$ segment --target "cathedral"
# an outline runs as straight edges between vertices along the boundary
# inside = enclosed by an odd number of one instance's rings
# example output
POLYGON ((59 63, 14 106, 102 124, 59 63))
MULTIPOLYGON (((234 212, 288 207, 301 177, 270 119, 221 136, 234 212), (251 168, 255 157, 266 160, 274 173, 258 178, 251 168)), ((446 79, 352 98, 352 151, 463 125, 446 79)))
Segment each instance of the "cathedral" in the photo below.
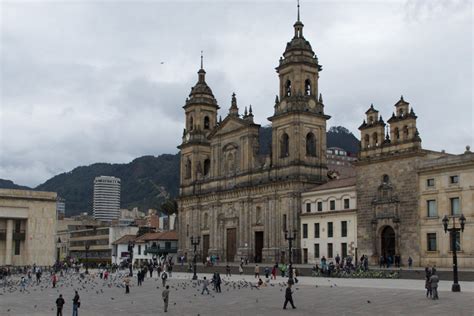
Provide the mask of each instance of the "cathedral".
POLYGON ((206 73, 202 64, 198 72, 198 81, 191 91, 183 106, 186 120, 181 144, 180 189, 178 201, 179 253, 192 255, 193 249, 190 239, 199 237, 202 256, 218 255, 222 261, 234 262, 246 257, 257 262, 288 261, 288 243, 285 238, 285 232, 296 233, 292 255, 293 262, 300 262, 299 211, 301 203, 301 193, 308 188, 327 181, 326 141, 326 121, 331 117, 325 114, 323 101, 318 89, 319 73, 323 70, 315 53, 303 34, 303 24, 300 19, 299 5, 297 19, 294 25, 294 37, 288 42, 276 69, 279 77, 279 89, 274 104, 274 113, 268 119, 271 123, 272 137, 270 155, 262 154, 259 142, 260 125, 255 122, 251 107, 240 112, 236 95, 232 95, 227 117, 218 120, 219 105, 206 81, 206 73))

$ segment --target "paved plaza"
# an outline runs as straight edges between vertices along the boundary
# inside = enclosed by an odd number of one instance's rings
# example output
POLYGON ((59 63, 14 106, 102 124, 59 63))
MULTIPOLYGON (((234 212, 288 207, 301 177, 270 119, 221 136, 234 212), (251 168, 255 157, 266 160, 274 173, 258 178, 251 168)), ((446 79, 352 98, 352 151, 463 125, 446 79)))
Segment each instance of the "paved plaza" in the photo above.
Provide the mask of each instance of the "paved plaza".
MULTIPOLYGON (((171 288, 168 315, 215 315, 219 314, 230 315, 284 315, 474 315, 474 282, 461 282, 462 292, 453 294, 450 290, 451 282, 440 282, 440 299, 435 301, 425 298, 424 282, 420 280, 358 279, 336 279, 300 277, 299 282, 294 288, 294 301, 297 309, 282 310, 285 287, 283 278, 278 278, 269 286, 258 289, 249 284, 255 284, 255 277, 247 275, 241 276, 223 277, 222 294, 214 293, 211 289, 211 295, 201 295, 201 286, 190 280, 190 274, 174 273, 168 283, 171 288)), ((29 293, 20 293, 16 286, 0 289, 0 315, 56 315, 55 299, 62 293, 66 301, 63 315, 72 315, 72 299, 74 295, 74 288, 78 290, 81 297, 80 315, 163 315, 163 302, 161 298, 162 285, 160 279, 147 277, 142 287, 136 287, 135 277, 130 294, 126 295, 120 278, 110 281, 104 281, 92 276, 80 282, 78 276, 63 278, 55 290, 49 283, 38 286, 29 287, 29 293)))

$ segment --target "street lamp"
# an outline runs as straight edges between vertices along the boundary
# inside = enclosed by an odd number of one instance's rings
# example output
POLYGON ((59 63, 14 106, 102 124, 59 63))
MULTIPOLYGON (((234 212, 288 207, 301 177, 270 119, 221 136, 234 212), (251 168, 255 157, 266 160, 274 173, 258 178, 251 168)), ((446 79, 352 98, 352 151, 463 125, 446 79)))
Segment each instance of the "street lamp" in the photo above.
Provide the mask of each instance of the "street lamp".
POLYGON ((131 240, 128 243, 129 261, 130 259, 129 268, 129 276, 133 276, 133 251, 135 244, 135 242, 131 240))
POLYGON ((293 231, 293 236, 291 236, 289 235, 287 229, 285 232, 285 240, 287 240, 289 244, 289 273, 288 284, 294 284, 293 276, 292 261, 292 243, 296 238, 297 231, 295 228, 293 231))
POLYGON ((460 228, 456 227, 455 220, 456 216, 452 216, 453 224, 452 228, 448 228, 449 219, 447 215, 444 216, 442 220, 445 233, 449 231, 451 239, 451 244, 453 255, 453 279, 452 292, 460 292, 460 286, 458 282, 457 254, 457 244, 456 246, 457 234, 459 232, 463 232, 465 224, 466 219, 462 213, 459 218, 460 228))
POLYGON ((85 274, 89 274, 88 269, 88 252, 90 248, 90 244, 88 240, 86 241, 85 242, 86 258, 86 269, 85 274))
POLYGON ((193 245, 194 249, 193 267, 193 275, 192 280, 197 280, 198 278, 196 273, 197 263, 196 252, 196 248, 200 243, 200 236, 199 236, 196 238, 195 239, 192 235, 191 238, 191 244, 193 245))

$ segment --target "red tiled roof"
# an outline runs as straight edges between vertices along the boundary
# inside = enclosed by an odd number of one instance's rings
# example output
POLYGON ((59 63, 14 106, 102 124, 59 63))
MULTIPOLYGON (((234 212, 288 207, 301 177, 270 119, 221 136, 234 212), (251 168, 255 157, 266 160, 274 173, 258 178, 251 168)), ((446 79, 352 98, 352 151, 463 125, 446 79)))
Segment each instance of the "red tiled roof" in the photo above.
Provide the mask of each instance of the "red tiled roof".
POLYGON ((354 186, 356 183, 356 177, 349 177, 351 178, 346 178, 330 180, 326 183, 312 188, 307 190, 306 191, 306 192, 311 191, 319 191, 331 189, 341 188, 345 187, 354 186))
POLYGON ((134 241, 136 237, 136 235, 125 235, 120 238, 112 243, 112 244, 116 245, 121 244, 128 244, 129 241, 134 241))
POLYGON ((156 240, 178 240, 178 236, 176 231, 166 231, 164 232, 157 232, 147 233, 139 237, 134 241, 138 243, 143 243, 147 241, 156 240))

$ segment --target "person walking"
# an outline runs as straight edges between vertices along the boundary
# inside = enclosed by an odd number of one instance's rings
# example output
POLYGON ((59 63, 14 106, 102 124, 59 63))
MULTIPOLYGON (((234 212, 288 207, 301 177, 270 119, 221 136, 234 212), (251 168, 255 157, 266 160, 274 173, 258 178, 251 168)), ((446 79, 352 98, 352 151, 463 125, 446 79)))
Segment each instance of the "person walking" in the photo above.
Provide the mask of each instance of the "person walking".
POLYGON ((293 292, 291 289, 291 284, 288 284, 288 285, 285 292, 285 300, 283 308, 285 310, 288 303, 289 302, 294 310, 296 307, 294 305, 292 296, 293 292))
POLYGON ((75 295, 73 299, 73 311, 72 316, 78 316, 78 309, 80 306, 80 297, 77 291, 75 291, 75 295))
POLYGON ((168 277, 167 273, 164 271, 161 276, 163 288, 164 287, 166 286, 166 282, 168 277))
POLYGON ((413 260, 411 256, 409 256, 408 261, 408 265, 411 270, 413 264, 413 260))
POLYGON ((226 277, 230 277, 231 275, 231 269, 228 263, 227 262, 226 269, 226 277))
POLYGON ((126 276, 124 280, 125 288, 125 294, 129 294, 130 292, 130 279, 127 275, 127 278, 126 276))
POLYGON ((239 274, 242 275, 243 273, 243 266, 241 263, 239 266, 239 274))
POLYGON ((432 294, 432 298, 433 300, 437 300, 439 299, 438 294, 437 287, 438 289, 439 278, 435 270, 430 277, 429 281, 431 288, 432 294))
POLYGON ((426 267, 425 270, 425 289, 427 290, 426 295, 427 299, 429 295, 429 297, 432 298, 432 290, 430 280, 432 274, 428 267, 426 267))
POLYGON ((169 285, 167 285, 163 291, 162 294, 162 296, 164 304, 164 312, 167 312, 169 299, 169 285))
POLYGON ((221 293, 221 283, 222 281, 219 273, 217 273, 216 278, 215 289, 217 293, 221 293))
POLYGON ((57 311, 57 316, 62 316, 62 310, 65 303, 65 300, 63 299, 62 294, 60 294, 56 301, 57 311))
POLYGON ((53 273, 51 278, 52 282, 52 287, 55 288, 56 286, 57 281, 57 277, 55 273, 53 273))
POLYGON ((203 286, 201 294, 202 296, 204 293, 205 290, 209 296, 210 295, 209 288, 208 290, 209 282, 205 276, 203 279, 202 285, 203 283, 202 287, 203 286))
POLYGON ((260 269, 258 265, 259 264, 256 264, 255 269, 255 278, 259 278, 260 277, 259 273, 260 269))

